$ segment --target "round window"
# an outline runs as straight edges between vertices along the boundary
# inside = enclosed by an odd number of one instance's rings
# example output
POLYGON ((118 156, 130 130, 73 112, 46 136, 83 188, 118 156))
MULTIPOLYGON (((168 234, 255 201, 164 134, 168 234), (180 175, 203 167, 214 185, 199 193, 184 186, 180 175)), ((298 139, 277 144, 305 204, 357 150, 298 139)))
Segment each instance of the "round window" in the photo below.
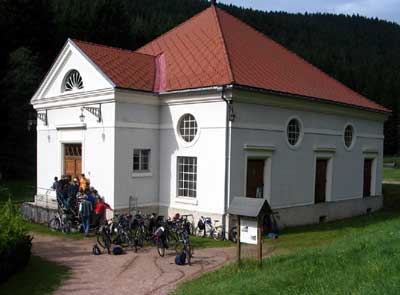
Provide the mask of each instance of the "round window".
POLYGON ((291 146, 295 146, 299 142, 301 133, 301 125, 298 119, 292 119, 288 122, 286 133, 287 131, 287 138, 288 142, 291 146))
POLYGON ((354 138, 354 130, 353 126, 349 125, 348 124, 345 128, 344 135, 344 143, 347 148, 350 148, 352 146, 354 138))
POLYGON ((183 140, 187 142, 191 142, 195 137, 197 133, 198 129, 197 123, 193 115, 189 114, 184 114, 180 120, 179 125, 179 133, 183 140))
POLYGON ((71 91, 76 90, 83 89, 83 83, 82 78, 79 72, 75 70, 71 70, 67 75, 65 79, 64 86, 64 91, 71 91))

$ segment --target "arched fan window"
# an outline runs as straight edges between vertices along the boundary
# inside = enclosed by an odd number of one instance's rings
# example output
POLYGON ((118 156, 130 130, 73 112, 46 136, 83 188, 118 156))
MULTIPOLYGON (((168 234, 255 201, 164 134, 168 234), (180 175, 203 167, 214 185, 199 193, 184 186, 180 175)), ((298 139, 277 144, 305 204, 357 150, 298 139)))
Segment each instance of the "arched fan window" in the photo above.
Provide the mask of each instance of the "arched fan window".
POLYGON ((64 84, 64 91, 72 91, 76 90, 83 89, 83 83, 82 78, 80 74, 77 70, 71 70, 66 76, 64 84))

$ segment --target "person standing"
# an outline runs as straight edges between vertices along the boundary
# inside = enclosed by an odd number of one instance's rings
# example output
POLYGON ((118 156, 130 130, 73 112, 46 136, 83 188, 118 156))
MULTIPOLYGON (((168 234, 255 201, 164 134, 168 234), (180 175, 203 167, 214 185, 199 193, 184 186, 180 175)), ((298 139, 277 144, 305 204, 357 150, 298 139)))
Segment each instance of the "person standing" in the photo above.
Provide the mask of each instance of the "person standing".
POLYGON ((96 203, 95 210, 94 220, 95 219, 94 225, 97 227, 105 220, 105 217, 106 209, 113 210, 109 204, 105 203, 104 199, 100 197, 99 197, 96 203))
POLYGON ((89 232, 90 228, 90 224, 91 216, 93 208, 91 202, 89 201, 88 200, 86 195, 82 200, 79 207, 79 213, 81 217, 83 226, 84 228, 84 232, 85 236, 87 236, 89 232))
POLYGON ((79 179, 80 190, 81 189, 83 189, 83 191, 86 191, 88 187, 87 185, 89 181, 90 180, 86 178, 84 173, 82 173, 79 179))

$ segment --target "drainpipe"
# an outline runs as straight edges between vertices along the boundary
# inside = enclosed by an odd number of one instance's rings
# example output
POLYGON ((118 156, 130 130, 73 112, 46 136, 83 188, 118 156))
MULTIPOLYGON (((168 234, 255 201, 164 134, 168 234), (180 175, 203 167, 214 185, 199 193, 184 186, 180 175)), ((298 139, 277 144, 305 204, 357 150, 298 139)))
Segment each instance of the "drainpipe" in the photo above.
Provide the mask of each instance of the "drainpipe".
POLYGON ((231 175, 230 171, 231 163, 231 138, 232 122, 234 119, 233 107, 233 103, 232 98, 225 97, 225 91, 227 87, 223 85, 221 93, 221 98, 225 101, 227 106, 226 111, 226 116, 225 133, 226 137, 225 150, 226 159, 225 157, 225 183, 224 206, 224 211, 222 221, 222 225, 225 231, 225 238, 229 237, 229 228, 227 228, 228 220, 227 221, 228 216, 227 211, 229 205, 230 193, 230 179, 231 175))

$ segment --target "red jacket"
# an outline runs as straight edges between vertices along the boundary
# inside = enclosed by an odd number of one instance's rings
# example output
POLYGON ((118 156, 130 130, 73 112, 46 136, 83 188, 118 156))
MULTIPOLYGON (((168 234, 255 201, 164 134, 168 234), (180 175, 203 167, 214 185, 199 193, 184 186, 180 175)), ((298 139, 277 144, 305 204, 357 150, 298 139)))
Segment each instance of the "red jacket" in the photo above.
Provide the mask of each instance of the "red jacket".
POLYGON ((95 209, 95 214, 104 214, 104 211, 105 213, 106 209, 108 209, 112 210, 112 208, 107 203, 98 201, 96 204, 95 209))

